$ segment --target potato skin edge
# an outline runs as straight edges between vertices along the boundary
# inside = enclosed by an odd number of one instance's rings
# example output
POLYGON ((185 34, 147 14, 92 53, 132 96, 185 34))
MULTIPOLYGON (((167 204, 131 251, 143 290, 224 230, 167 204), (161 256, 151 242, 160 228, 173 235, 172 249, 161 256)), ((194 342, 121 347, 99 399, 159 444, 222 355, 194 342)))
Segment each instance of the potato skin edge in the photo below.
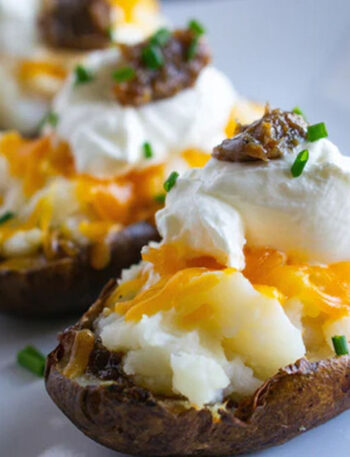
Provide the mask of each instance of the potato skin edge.
POLYGON ((187 408, 177 399, 157 397, 150 392, 131 383, 128 387, 97 385, 82 386, 75 380, 64 377, 60 369, 71 349, 75 331, 88 328, 92 329, 94 321, 103 308, 105 300, 116 283, 112 280, 96 302, 77 324, 64 332, 60 337, 60 345, 48 356, 45 377, 47 390, 52 399, 63 412, 84 434, 103 445, 122 453, 144 456, 227 456, 252 452, 283 443, 301 433, 327 421, 350 407, 350 357, 346 356, 313 362, 303 359, 282 369, 273 377, 269 379, 250 397, 235 405, 228 403, 219 410, 219 418, 214 419, 212 413, 206 408, 199 410, 187 408))
POLYGON ((142 247, 152 240, 158 240, 159 236, 153 226, 145 222, 141 222, 130 226, 117 233, 111 242, 111 261, 107 267, 102 270, 96 270, 90 266, 87 250, 74 257, 52 261, 48 261, 42 266, 31 269, 18 271, 10 270, 0 270, 0 312, 22 317, 45 318, 79 314, 87 310, 90 305, 98 296, 102 289, 109 279, 119 276, 122 269, 127 268, 140 260, 140 252, 142 247))

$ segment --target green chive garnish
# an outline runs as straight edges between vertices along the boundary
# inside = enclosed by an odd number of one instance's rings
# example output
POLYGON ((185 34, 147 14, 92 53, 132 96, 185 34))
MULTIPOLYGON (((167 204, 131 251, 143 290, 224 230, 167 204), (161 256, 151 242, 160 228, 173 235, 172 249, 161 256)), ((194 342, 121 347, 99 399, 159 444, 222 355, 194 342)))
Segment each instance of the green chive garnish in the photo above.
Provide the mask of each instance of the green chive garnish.
POLYGON ((322 122, 314 125, 308 126, 307 136, 307 140, 310 142, 314 142, 322 138, 328 137, 328 134, 325 123, 322 122))
POLYGON ((46 114, 40 123, 39 129, 41 130, 46 124, 48 124, 55 128, 57 125, 59 121, 59 115, 53 112, 50 112, 46 114))
POLYGON ((166 194, 162 194, 164 193, 156 195, 155 194, 154 199, 155 201, 160 204, 164 204, 166 199, 166 194))
POLYGON ((165 181, 163 186, 165 191, 168 192, 174 187, 179 176, 179 173, 175 171, 173 171, 169 176, 167 180, 165 181))
POLYGON ((164 64, 164 59, 163 54, 159 46, 154 44, 148 44, 143 50, 142 54, 142 58, 145 64, 149 69, 156 70, 163 66, 164 64))
POLYGON ((13 212, 8 211, 6 212, 0 216, 0 225, 1 225, 5 223, 16 216, 15 215, 13 212))
POLYGON ((145 142, 143 145, 144 156, 147 160, 148 159, 152 158, 154 154, 153 155, 153 150, 151 144, 149 142, 145 142))
POLYGON ((171 36, 171 32, 167 29, 165 28, 161 28, 152 36, 150 41, 153 45, 157 45, 161 47, 166 45, 169 41, 171 36))
POLYGON ((75 85, 78 85, 87 83, 91 82, 94 78, 91 72, 83 66, 81 65, 77 65, 74 71, 75 75, 75 85))
POLYGON ((305 150, 301 151, 296 158, 291 168, 291 172, 293 177, 299 177, 302 173, 305 167, 307 162, 309 159, 309 152, 306 148, 305 150))
POLYGON ((206 33, 206 30, 203 25, 196 20, 192 19, 188 24, 188 27, 195 35, 200 36, 206 33))
POLYGON ((111 42, 112 41, 113 43, 114 39, 114 31, 112 26, 111 26, 107 28, 107 34, 111 42))
POLYGON ((299 106, 295 106, 292 111, 292 112, 301 116, 305 118, 305 116, 303 112, 299 106))
POLYGON ((119 69, 114 72, 113 75, 114 80, 118 82, 119 83, 126 82, 133 79, 135 76, 135 69, 129 66, 127 66, 119 69))
POLYGON ((333 338, 332 336, 332 341, 335 352, 337 356, 345 355, 349 354, 348 344, 345 336, 334 336, 333 338))
POLYGON ((187 53, 187 60, 189 61, 191 60, 196 56, 198 47, 199 39, 199 38, 197 35, 191 42, 188 48, 187 53))
POLYGON ((18 352, 17 356, 17 360, 18 364, 40 377, 43 377, 44 373, 45 365, 45 356, 41 353, 33 346, 27 346, 22 350, 18 352))

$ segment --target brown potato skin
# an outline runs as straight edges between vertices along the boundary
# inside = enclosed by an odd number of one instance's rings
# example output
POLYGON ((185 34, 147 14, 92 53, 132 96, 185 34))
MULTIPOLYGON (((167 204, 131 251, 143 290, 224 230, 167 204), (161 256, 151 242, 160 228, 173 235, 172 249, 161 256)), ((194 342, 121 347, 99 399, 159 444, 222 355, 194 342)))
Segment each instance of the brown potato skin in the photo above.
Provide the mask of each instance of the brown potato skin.
POLYGON ((151 240, 156 240, 160 237, 153 226, 145 222, 141 222, 130 226, 117 233, 111 242, 111 261, 107 267, 102 270, 96 270, 90 266, 88 251, 82 252, 75 257, 69 257, 54 261, 47 261, 36 266, 31 269, 15 270, 0 269, 0 312, 17 316, 47 318, 81 313, 85 311, 93 301, 97 298, 103 287, 110 278, 119 276, 122 270, 139 261, 141 248, 151 240))
POLYGON ((60 336, 60 344, 48 357, 46 369, 46 388, 52 399, 70 420, 85 434, 99 443, 122 453, 144 456, 217 456, 236 455, 252 452, 282 443, 332 418, 350 407, 350 357, 344 356, 313 363, 303 359, 281 370, 250 397, 235 405, 230 401, 219 412, 219 417, 214 419, 209 409, 186 409, 180 399, 156 397, 150 392, 133 384, 130 378, 128 383, 116 381, 113 386, 96 385, 82 386, 73 379, 69 379, 61 373, 69 357, 76 332, 82 329, 92 329, 93 323, 101 311, 105 300, 114 284, 112 283, 76 326, 69 329, 60 336))

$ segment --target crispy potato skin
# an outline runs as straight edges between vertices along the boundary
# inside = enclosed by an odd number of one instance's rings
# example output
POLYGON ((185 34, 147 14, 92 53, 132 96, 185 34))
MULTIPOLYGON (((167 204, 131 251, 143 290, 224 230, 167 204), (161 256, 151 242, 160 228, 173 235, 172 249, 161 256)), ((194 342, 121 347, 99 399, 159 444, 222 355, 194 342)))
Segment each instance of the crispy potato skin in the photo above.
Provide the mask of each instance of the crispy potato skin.
POLYGON ((109 265, 102 270, 96 270, 89 265, 88 252, 83 252, 75 257, 64 258, 56 261, 48 261, 35 265, 30 269, 15 270, 5 269, 0 269, 0 312, 13 315, 33 317, 54 317, 85 312, 91 302, 95 300, 108 280, 113 277, 118 277, 122 270, 139 261, 141 248, 151 240, 158 240, 158 235, 154 227, 147 223, 137 223, 117 233, 111 243, 112 256, 109 265))
POLYGON ((93 322, 102 310, 104 301, 114 284, 112 283, 76 326, 69 329, 60 336, 60 344, 48 357, 46 369, 46 388, 53 401, 78 428, 89 437, 110 448, 127 454, 149 456, 214 456, 237 455, 258 450, 282 443, 330 419, 350 407, 350 358, 346 356, 312 363, 304 359, 282 369, 252 396, 235 405, 229 402, 219 410, 219 415, 215 420, 208 409, 185 408, 180 399, 156 397, 150 392, 133 384, 130 377, 128 383, 116 381, 114 385, 92 384, 84 387, 73 379, 66 378, 62 372, 70 353, 76 332, 83 329, 92 329, 93 322))

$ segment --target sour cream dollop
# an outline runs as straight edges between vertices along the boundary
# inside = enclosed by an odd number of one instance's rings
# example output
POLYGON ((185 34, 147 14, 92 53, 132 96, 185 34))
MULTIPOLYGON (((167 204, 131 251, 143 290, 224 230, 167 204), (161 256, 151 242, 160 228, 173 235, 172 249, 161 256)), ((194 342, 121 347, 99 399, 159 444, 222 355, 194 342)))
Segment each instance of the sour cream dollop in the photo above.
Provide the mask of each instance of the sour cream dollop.
MULTIPOLYGON (((82 58, 82 53, 74 50, 69 51, 57 49, 53 50, 42 42, 37 22, 41 6, 41 0, 0 0, 0 129, 16 129, 25 134, 31 134, 36 133, 39 125, 45 114, 49 111, 53 93, 57 91, 57 82, 51 80, 44 75, 38 83, 38 90, 26 87, 18 77, 18 69, 23 59, 27 61, 40 61, 61 65, 63 70, 69 70, 76 62, 82 58), (46 90, 49 83, 49 92, 46 90)), ((134 7, 132 22, 126 19, 123 9, 117 2, 113 2, 111 16, 113 40, 117 42, 132 44, 144 39, 166 23, 165 18, 159 13, 157 1, 139 0, 134 7)))
POLYGON ((187 253, 200 252, 212 256, 222 263, 240 270, 244 268, 244 259, 243 248, 245 244, 256 247, 268 247, 299 255, 308 262, 327 263, 350 260, 350 158, 343 156, 335 145, 326 138, 313 143, 304 142, 292 153, 286 155, 282 158, 265 163, 261 161, 240 163, 232 163, 213 159, 201 170, 190 170, 180 178, 168 196, 166 208, 157 214, 157 225, 165 243, 175 242, 191 248, 187 253), (301 176, 297 178, 292 178, 291 167, 298 153, 304 149, 308 149, 310 158, 301 176))
POLYGON ((195 148, 210 154, 213 147, 225 137, 225 129, 233 106, 238 96, 226 76, 213 67, 208 67, 201 72, 194 87, 184 90, 174 97, 150 103, 140 107, 122 106, 114 99, 112 90, 114 82, 112 75, 121 58, 120 51, 115 48, 94 53, 87 59, 85 66, 94 74, 94 80, 87 84, 75 86, 73 74, 54 102, 54 110, 59 116, 60 120, 57 129, 57 134, 71 145, 78 171, 97 174, 112 174, 126 166, 139 163, 143 158, 143 144, 148 141, 152 146, 155 160, 161 161, 170 156, 176 155, 189 148, 195 148))

